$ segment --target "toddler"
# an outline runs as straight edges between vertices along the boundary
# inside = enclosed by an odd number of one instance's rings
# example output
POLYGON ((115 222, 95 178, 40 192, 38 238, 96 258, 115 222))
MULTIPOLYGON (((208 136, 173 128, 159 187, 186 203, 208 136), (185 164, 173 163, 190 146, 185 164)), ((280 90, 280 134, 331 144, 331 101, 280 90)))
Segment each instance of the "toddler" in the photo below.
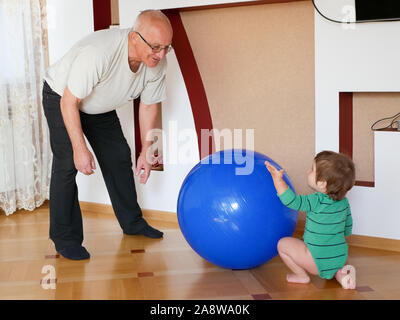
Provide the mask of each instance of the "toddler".
POLYGON ((279 171, 267 161, 265 163, 268 170, 271 174, 278 195, 283 204, 292 209, 299 211, 307 211, 303 241, 292 237, 281 238, 278 244, 278 252, 283 261, 294 274, 287 274, 287 281, 291 283, 310 283, 310 278, 308 274, 318 275, 322 278, 329 279, 335 277, 344 289, 356 289, 355 267, 346 264, 348 256, 348 246, 344 237, 350 235, 352 230, 352 218, 349 203, 345 196, 355 183, 355 170, 353 161, 346 155, 329 151, 323 151, 315 156, 312 167, 308 172, 307 184, 316 192, 310 195, 296 195, 283 179, 283 168, 279 171))

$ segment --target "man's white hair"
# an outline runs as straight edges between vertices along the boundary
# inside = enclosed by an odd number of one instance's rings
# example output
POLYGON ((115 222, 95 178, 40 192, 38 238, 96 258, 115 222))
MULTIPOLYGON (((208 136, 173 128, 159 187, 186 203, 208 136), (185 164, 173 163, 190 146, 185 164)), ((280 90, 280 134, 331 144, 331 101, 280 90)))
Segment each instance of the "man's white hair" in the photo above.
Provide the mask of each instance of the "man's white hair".
POLYGON ((139 15, 138 15, 132 28, 132 31, 136 31, 140 30, 143 23, 144 18, 148 17, 162 20, 166 22, 171 26, 170 22, 166 15, 160 10, 149 9, 147 10, 141 11, 139 15))

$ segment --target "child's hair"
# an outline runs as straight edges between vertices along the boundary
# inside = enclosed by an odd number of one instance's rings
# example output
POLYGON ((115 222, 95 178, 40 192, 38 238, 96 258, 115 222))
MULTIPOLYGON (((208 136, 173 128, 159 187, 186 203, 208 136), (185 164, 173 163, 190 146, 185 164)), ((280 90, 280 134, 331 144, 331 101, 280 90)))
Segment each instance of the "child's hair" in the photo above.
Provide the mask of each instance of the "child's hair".
POLYGON ((351 158, 344 154, 330 151, 323 151, 318 153, 314 159, 316 164, 316 181, 327 181, 327 190, 326 194, 332 199, 336 201, 343 199, 348 191, 352 188, 355 182, 355 167, 351 158))

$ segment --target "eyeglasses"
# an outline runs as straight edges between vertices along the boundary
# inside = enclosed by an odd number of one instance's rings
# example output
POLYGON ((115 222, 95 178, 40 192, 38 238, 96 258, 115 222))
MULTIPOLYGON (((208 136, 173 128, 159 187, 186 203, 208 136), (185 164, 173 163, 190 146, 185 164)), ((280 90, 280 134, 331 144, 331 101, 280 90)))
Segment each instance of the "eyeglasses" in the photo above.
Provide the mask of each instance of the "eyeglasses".
POLYGON ((172 48, 172 44, 163 47, 163 46, 156 45, 156 46, 151 45, 149 42, 147 42, 139 32, 135 31, 146 44, 152 49, 153 53, 158 53, 162 51, 162 50, 166 50, 166 53, 170 52, 170 51, 172 48))

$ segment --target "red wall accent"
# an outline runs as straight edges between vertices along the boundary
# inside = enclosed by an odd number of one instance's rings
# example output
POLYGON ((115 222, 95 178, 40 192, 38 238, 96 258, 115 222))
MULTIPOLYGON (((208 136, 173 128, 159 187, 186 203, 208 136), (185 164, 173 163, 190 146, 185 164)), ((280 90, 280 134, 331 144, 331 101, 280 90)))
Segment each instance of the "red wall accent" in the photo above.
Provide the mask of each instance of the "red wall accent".
MULTIPOLYGON (((339 92, 339 152, 346 154, 352 158, 353 158, 353 92, 339 92)), ((357 180, 355 183, 356 186, 370 187, 374 187, 374 181, 361 181, 357 180)))
MULTIPOLYGON (((190 102, 190 107, 193 114, 198 141, 200 160, 215 151, 215 144, 213 139, 210 141, 208 150, 201 150, 201 129, 213 130, 213 126, 207 98, 201 77, 185 30, 178 10, 163 10, 169 19, 173 28, 173 46, 184 80, 190 102)), ((141 139, 139 127, 138 112, 140 99, 135 99, 134 104, 135 145, 136 151, 136 160, 141 150, 141 139)))
POLYGON ((133 103, 134 111, 134 124, 135 144, 135 158, 137 162, 137 160, 140 154, 142 148, 141 139, 140 129, 139 118, 139 110, 140 98, 136 98, 133 103))
POLYGON ((206 5, 191 7, 182 7, 178 9, 181 11, 188 11, 199 10, 212 9, 227 8, 232 7, 247 6, 258 5, 269 4, 282 3, 286 3, 300 1, 306 1, 304 0, 257 0, 255 1, 248 1, 231 3, 227 3, 210 5, 206 5))
POLYGON ((353 154, 353 92, 340 92, 339 95, 339 152, 346 154, 352 158, 353 154))
POLYGON ((110 0, 93 0, 93 7, 94 27, 94 31, 95 31, 103 29, 108 29, 111 24, 111 5, 110 0))
POLYGON ((212 120, 208 103, 205 91, 199 70, 188 38, 182 22, 180 14, 178 10, 163 10, 169 19, 173 28, 173 46, 184 80, 188 94, 193 115, 198 139, 200 158, 201 159, 210 154, 215 150, 214 140, 212 138, 208 150, 201 150, 201 129, 213 130, 212 120))
POLYGON ((373 181, 363 181, 357 180, 355 183, 356 186, 371 187, 375 187, 375 185, 373 181))

